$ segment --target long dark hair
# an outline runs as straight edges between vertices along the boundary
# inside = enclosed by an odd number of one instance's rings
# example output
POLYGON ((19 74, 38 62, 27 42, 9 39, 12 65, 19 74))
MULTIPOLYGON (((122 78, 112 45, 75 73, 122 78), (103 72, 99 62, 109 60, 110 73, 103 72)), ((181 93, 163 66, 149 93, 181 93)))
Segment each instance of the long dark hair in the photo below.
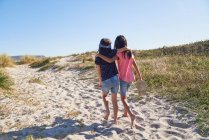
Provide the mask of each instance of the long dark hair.
MULTIPOLYGON (((107 54, 111 52, 111 48, 112 47, 108 48, 99 47, 99 53, 106 56, 109 55, 107 54)), ((106 38, 102 38, 100 42, 101 45, 106 46, 110 46, 112 42, 111 41, 110 39, 106 38)))
MULTIPOLYGON (((120 35, 116 37, 114 47, 115 49, 119 49, 122 48, 127 47, 127 42, 126 38, 122 35, 120 35)), ((125 59, 127 55, 129 59, 133 56, 132 55, 131 51, 127 50, 129 51, 125 51, 123 52, 123 56, 125 59)))

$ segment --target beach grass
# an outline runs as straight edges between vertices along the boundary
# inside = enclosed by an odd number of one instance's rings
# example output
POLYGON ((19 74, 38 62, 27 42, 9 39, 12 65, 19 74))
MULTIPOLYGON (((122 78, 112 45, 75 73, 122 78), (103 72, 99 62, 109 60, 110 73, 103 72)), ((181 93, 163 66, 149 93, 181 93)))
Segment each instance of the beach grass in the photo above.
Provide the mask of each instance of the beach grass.
POLYGON ((72 56, 76 58, 76 59, 74 60, 79 61, 81 62, 79 63, 75 65, 74 64, 74 68, 78 69, 79 70, 87 70, 95 68, 94 58, 96 53, 94 52, 88 52, 80 54, 79 54, 72 56))
POLYGON ((29 66, 32 68, 39 68, 44 66, 50 63, 50 58, 45 58, 47 59, 41 59, 30 64, 29 66))
POLYGON ((42 58, 44 59, 40 59, 34 62, 29 65, 31 68, 40 68, 38 70, 39 72, 44 71, 45 71, 51 68, 56 69, 59 71, 59 70, 63 69, 63 67, 56 65, 57 60, 56 62, 56 60, 59 58, 42 58))
POLYGON ((1 54, 0 57, 0 68, 10 67, 14 65, 14 63, 12 59, 12 58, 5 54, 1 54))
POLYGON ((0 89, 5 90, 10 90, 12 85, 13 85, 13 82, 9 76, 2 70, 0 70, 0 89))
POLYGON ((205 136, 209 134, 209 71, 209 51, 206 50, 209 49, 209 41, 195 42, 197 43, 183 45, 174 47, 161 49, 142 51, 134 51, 135 57, 136 59, 144 80, 148 83, 148 91, 151 92, 160 94, 162 96, 169 98, 178 103, 182 103, 188 110, 198 113, 196 121, 200 129, 200 133, 205 136))
POLYGON ((31 55, 25 55, 21 57, 20 60, 19 64, 30 64, 36 62, 40 60, 41 59, 31 55))

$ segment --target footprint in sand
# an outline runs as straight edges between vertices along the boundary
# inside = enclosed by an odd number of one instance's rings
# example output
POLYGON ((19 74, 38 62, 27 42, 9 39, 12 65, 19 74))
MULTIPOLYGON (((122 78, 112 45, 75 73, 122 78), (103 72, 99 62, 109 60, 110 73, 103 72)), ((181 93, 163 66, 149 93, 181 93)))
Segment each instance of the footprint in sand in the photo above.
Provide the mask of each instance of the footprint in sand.
POLYGON ((161 124, 159 123, 154 123, 149 126, 152 128, 158 129, 161 128, 161 124))
POLYGON ((145 131, 145 128, 136 123, 135 126, 136 129, 141 131, 145 131))
POLYGON ((182 128, 186 129, 190 127, 191 126, 186 123, 183 123, 179 122, 169 119, 168 118, 167 122, 170 126, 182 128))
POLYGON ((186 139, 187 137, 187 136, 178 132, 166 130, 165 133, 166 133, 171 136, 173 136, 173 135, 182 139, 186 139))

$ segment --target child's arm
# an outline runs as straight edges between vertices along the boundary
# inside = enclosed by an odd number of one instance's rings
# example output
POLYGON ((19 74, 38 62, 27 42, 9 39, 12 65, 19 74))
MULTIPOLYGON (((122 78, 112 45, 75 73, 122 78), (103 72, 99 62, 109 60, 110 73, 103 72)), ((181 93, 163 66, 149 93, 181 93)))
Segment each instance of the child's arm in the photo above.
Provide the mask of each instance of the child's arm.
POLYGON ((96 57, 99 57, 105 61, 109 63, 111 63, 118 59, 119 58, 115 55, 114 57, 110 58, 107 57, 103 55, 99 54, 97 54, 96 57))
POLYGON ((102 84, 101 75, 101 70, 100 65, 96 65, 97 71, 98 73, 99 83, 100 88, 102 84))
MULTIPOLYGON (((97 54, 96 57, 99 57, 105 61, 109 63, 111 63, 118 59, 118 56, 117 55, 113 56, 115 57, 109 58, 103 55, 99 54, 97 54)), ((131 51, 129 48, 125 47, 124 48, 118 49, 116 50, 119 52, 128 51, 126 50, 131 51)))
POLYGON ((139 70, 136 63, 135 59, 133 57, 133 66, 137 74, 139 80, 142 80, 142 78, 139 70))

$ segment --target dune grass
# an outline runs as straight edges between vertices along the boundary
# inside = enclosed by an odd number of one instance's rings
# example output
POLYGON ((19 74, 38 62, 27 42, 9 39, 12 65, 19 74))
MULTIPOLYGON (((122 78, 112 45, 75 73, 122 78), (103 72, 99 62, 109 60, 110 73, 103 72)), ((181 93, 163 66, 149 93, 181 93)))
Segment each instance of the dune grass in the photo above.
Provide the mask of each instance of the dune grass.
POLYGON ((73 67, 80 70, 87 70, 95 68, 94 57, 96 53, 94 52, 87 52, 85 53, 74 55, 76 61, 80 61, 81 62, 77 64, 73 67))
POLYGON ((20 60, 19 64, 30 64, 36 62, 40 60, 41 59, 31 55, 25 55, 21 57, 20 60))
POLYGON ((197 119, 198 124, 201 129, 200 130, 202 135, 208 135, 209 129, 209 56, 196 56, 192 55, 188 56, 184 56, 166 56, 151 58, 146 58, 146 59, 137 57, 137 61, 139 66, 142 73, 143 79, 147 82, 149 87, 148 89, 150 92, 154 92, 170 98, 174 101, 183 103, 184 106, 198 114, 197 119))
POLYGON ((0 89, 5 90, 10 90, 12 85, 13 85, 13 83, 10 77, 2 70, 0 70, 0 89))
POLYGON ((32 68, 39 68, 44 66, 50 63, 50 59, 48 58, 44 59, 41 59, 30 64, 29 66, 32 68))
POLYGON ((9 67, 13 66, 14 64, 13 59, 12 61, 11 57, 7 56, 9 55, 3 54, 1 55, 0 56, 0 68, 9 67))
POLYGON ((34 62, 29 65, 31 68, 39 68, 38 72, 39 70, 39 72, 44 71, 45 71, 51 68, 56 69, 59 71, 60 70, 64 68, 62 67, 54 64, 58 61, 55 60, 58 58, 43 58, 45 59, 40 59, 34 62))

